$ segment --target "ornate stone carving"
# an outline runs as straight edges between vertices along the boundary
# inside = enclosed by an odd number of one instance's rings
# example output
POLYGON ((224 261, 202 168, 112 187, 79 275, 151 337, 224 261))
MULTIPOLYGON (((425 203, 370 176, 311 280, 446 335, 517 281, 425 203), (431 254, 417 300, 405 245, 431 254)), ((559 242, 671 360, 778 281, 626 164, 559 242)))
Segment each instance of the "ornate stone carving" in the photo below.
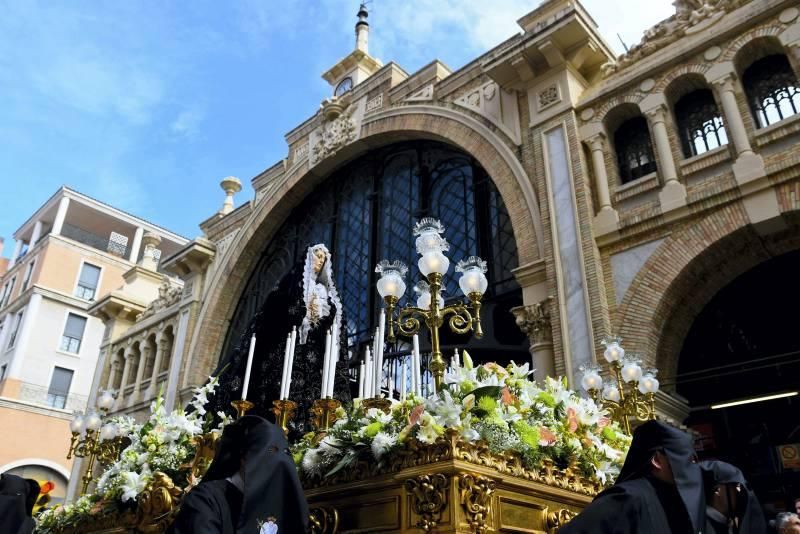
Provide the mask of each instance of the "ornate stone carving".
POLYGON ((538 95, 538 109, 541 110, 552 105, 557 103, 561 100, 557 84, 552 84, 541 91, 538 95))
POLYGON ((515 317, 517 326, 529 336, 532 345, 552 342, 551 318, 549 308, 552 297, 548 297, 540 302, 532 305, 516 307, 511 310, 515 317))
POLYGON ((421 475, 415 478, 407 480, 405 484, 406 489, 412 496, 414 513, 421 517, 416 526, 426 532, 433 531, 441 519, 441 515, 447 504, 449 480, 444 474, 439 473, 431 475, 421 475))
POLYGON ((607 76, 628 66, 664 47, 686 36, 702 30, 717 22, 724 14, 752 1, 750 0, 675 0, 676 13, 646 31, 641 42, 630 48, 628 52, 620 56, 617 60, 605 64, 602 68, 603 75, 607 76))
POLYGON ((434 91, 434 84, 429 84, 407 97, 405 100, 410 102, 419 101, 429 101, 433 99, 434 91))
POLYGON ((152 301, 138 319, 141 320, 157 313, 177 303, 181 298, 183 292, 181 287, 173 286, 169 279, 165 278, 159 288, 159 296, 156 300, 152 301))
POLYGON ((491 508, 491 499, 496 487, 496 481, 480 475, 463 474, 458 478, 460 491, 460 499, 468 519, 469 526, 475 533, 480 534, 486 532, 488 519, 491 508))
POLYGON ((308 149, 309 147, 307 142, 301 144, 294 149, 294 161, 296 162, 305 158, 308 154, 308 149))
POLYGON ((356 133, 356 128, 352 117, 355 110, 355 106, 350 106, 339 116, 332 120, 324 120, 317 140, 314 144, 312 150, 314 163, 333 155, 346 145, 355 139, 356 133))
POLYGON ((366 104, 366 112, 370 112, 378 109, 383 106, 383 93, 381 93, 376 96, 368 100, 366 104))

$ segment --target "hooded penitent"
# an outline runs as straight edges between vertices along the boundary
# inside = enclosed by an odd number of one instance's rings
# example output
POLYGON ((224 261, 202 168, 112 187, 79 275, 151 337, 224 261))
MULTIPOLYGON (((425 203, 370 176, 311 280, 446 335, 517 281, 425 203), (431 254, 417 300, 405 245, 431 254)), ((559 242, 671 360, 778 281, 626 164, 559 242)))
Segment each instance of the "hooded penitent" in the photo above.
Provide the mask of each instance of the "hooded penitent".
POLYGON ((180 534, 198 531, 227 534, 254 534, 262 532, 306 533, 309 514, 307 504, 285 436, 280 428, 260 417, 245 416, 225 428, 211 466, 199 485, 188 493, 172 531, 180 534))
POLYGON ((742 492, 729 494, 729 502, 735 502, 736 506, 734 511, 737 521, 734 527, 735 531, 744 534, 764 534, 768 531, 763 512, 759 502, 739 469, 728 463, 720 461, 705 461, 700 463, 700 467, 703 473, 706 492, 714 491, 715 486, 722 486, 719 491, 731 491, 730 485, 740 484, 742 492))
POLYGON ((647 421, 634 431, 632 443, 619 477, 613 486, 600 494, 585 510, 561 529, 559 534, 632 534, 637 533, 658 534, 671 534, 698 533, 704 531, 705 521, 705 506, 702 475, 699 466, 695 463, 691 437, 686 433, 657 421, 647 421), (667 456, 675 484, 655 476, 650 462, 658 450, 667 456))
POLYGON ((33 506, 39 493, 39 486, 36 481, 9 474, 2 474, 0 478, 0 532, 7 534, 28 534, 32 532, 35 525, 31 515, 33 506))

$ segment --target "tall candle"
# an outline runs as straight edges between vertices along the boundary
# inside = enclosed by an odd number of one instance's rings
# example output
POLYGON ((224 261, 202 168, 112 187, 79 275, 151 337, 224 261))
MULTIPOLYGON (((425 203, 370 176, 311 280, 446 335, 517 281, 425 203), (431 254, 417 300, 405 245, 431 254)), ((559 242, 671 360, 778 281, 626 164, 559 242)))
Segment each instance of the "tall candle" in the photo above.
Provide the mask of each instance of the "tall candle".
POLYGON ((332 331, 328 331, 331 337, 331 346, 329 359, 328 376, 328 383, 326 390, 329 397, 333 398, 336 372, 336 366, 338 362, 338 348, 333 341, 333 337, 332 331))
POLYGON ((407 361, 405 357, 403 357, 402 360, 401 374, 400 387, 400 400, 405 402, 406 398, 406 391, 407 369, 407 361))
POLYGON ((374 356, 375 362, 375 397, 381 397, 382 395, 383 363, 383 342, 381 325, 384 320, 384 316, 381 314, 381 321, 377 330, 377 335, 376 352, 374 356))
POLYGON ((364 399, 364 380, 365 376, 364 375, 366 366, 365 365, 365 361, 361 360, 359 367, 359 390, 358 397, 364 399))
POLYGON ((287 375, 289 363, 291 343, 291 338, 290 334, 287 334, 286 343, 284 353, 284 359, 283 363, 281 383, 280 394, 280 399, 284 401, 287 397, 287 392, 288 380, 287 375))
POLYGON ((419 348, 419 339, 417 334, 415 334, 412 339, 413 352, 412 353, 413 357, 412 370, 414 380, 415 395, 421 396, 422 392, 421 383, 421 362, 419 348))
POLYGON ((456 348, 454 352, 454 357, 453 361, 452 366, 454 370, 459 368, 460 366, 460 357, 458 349, 456 348))
POLYGON ((324 353, 323 366, 322 377, 321 398, 326 398, 327 394, 327 379, 328 369, 330 365, 330 359, 331 337, 330 331, 328 331, 326 335, 326 339, 324 353))
POLYGON ((289 358, 287 374, 287 381, 285 395, 285 399, 289 399, 292 379, 293 366, 295 349, 296 335, 297 334, 296 327, 293 327, 290 337, 289 358))
POLYGON ((374 384, 372 376, 374 370, 371 352, 369 346, 367 346, 365 352, 365 375, 364 398, 368 398, 373 396, 372 392, 374 384))
POLYGON ((253 359, 256 340, 255 334, 253 334, 250 342, 249 351, 245 373, 242 392, 242 400, 246 400, 249 386, 249 381, 251 373, 252 363, 253 359))

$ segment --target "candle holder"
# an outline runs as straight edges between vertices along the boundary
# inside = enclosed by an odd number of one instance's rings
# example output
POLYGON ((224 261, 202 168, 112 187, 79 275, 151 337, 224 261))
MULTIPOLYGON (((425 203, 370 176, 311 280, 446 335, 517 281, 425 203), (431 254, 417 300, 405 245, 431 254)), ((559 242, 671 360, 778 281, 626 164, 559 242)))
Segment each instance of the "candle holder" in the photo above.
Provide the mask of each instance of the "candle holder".
POLYGON ((391 408, 391 402, 389 399, 381 397, 374 397, 372 398, 367 398, 362 400, 362 406, 367 410, 373 408, 375 408, 389 415, 391 408))
POLYGON ((316 439, 319 441, 327 435, 327 431, 335 422, 338 418, 335 411, 341 406, 341 402, 335 399, 325 398, 315 400, 309 412, 311 416, 311 421, 317 433, 316 439))
POLYGON ((273 400, 273 406, 272 411, 276 418, 276 423, 283 429, 284 434, 288 436, 288 424, 295 416, 297 407, 297 403, 288 399, 286 400, 273 400))
POLYGON ((231 404, 237 412, 237 419, 243 417, 248 411, 254 407, 253 403, 244 399, 231 401, 231 404))

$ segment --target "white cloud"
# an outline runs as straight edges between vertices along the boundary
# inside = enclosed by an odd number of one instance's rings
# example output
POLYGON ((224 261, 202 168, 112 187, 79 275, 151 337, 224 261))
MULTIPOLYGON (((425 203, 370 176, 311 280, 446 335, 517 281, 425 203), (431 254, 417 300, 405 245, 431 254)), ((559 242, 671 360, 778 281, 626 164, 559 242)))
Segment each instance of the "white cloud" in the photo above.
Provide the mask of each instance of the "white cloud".
POLYGON ((189 109, 181 111, 175 119, 170 125, 170 130, 176 135, 190 138, 197 134, 199 127, 205 116, 205 112, 200 109, 189 109))

